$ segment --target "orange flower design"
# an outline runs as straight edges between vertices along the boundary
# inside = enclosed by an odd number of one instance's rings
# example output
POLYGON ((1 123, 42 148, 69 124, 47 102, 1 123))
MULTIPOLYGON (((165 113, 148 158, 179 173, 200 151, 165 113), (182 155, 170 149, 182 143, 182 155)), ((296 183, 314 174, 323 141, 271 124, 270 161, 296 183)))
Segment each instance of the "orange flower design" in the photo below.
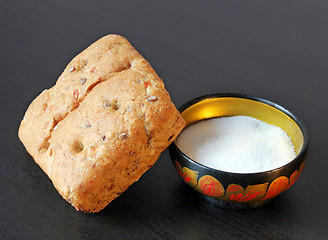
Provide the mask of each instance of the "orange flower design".
POLYGON ((226 200, 240 202, 251 202, 256 201, 260 198, 264 196, 268 185, 268 182, 264 184, 252 185, 248 186, 245 190, 242 186, 235 184, 230 184, 227 189, 225 197, 226 200))
POLYGON ((289 183, 289 184, 286 188, 286 190, 292 186, 296 181, 298 179, 299 173, 297 169, 295 172, 294 170, 294 173, 290 176, 289 183))
POLYGON ((185 167, 182 168, 178 161, 175 161, 176 168, 179 174, 184 180, 184 181, 192 187, 195 187, 197 184, 198 176, 198 172, 185 167))
POLYGON ((225 191, 221 183, 215 178, 209 175, 204 175, 206 176, 201 177, 196 188, 201 192, 206 195, 215 197, 219 198, 219 197, 223 196, 225 191))
POLYGON ((266 194, 261 200, 265 200, 271 198, 272 198, 280 194, 281 193, 287 188, 288 184, 289 181, 287 177, 283 176, 281 176, 274 180, 270 185, 266 194))

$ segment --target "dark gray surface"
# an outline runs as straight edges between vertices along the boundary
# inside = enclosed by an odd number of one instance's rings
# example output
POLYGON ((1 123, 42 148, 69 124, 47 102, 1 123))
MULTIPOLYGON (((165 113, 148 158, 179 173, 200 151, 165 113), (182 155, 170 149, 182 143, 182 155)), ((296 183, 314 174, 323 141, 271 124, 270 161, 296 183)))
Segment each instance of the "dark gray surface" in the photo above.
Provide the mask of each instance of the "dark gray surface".
POLYGON ((323 0, 313 1, 298 0, 292 1, 281 0, 197 1, 57 1, 45 0, 35 1, 1 0, 0 5, 0 100, 2 109, 0 143, 0 239, 232 239, 327 239, 328 187, 327 173, 328 169, 328 147, 327 138, 328 106, 327 102, 328 78, 328 2, 323 0), (264 207, 248 211, 223 210, 203 202, 180 178, 173 168, 167 150, 162 154, 156 165, 122 195, 98 214, 85 214, 78 212, 62 199, 44 173, 33 161, 17 138, 17 131, 20 121, 30 102, 44 89, 52 86, 70 59, 94 41, 109 33, 117 33, 125 36, 144 57, 148 60, 163 79, 175 104, 179 106, 194 97, 217 92, 239 92, 260 96, 281 104, 300 116, 308 128, 310 136, 310 145, 308 161, 303 173, 295 186, 264 207))

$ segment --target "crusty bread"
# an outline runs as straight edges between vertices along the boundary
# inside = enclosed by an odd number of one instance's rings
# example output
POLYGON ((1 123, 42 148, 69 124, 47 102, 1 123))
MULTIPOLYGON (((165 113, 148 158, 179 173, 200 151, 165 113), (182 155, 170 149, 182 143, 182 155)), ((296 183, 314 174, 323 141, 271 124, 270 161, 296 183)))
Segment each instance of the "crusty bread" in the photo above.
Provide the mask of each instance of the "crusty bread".
POLYGON ((125 38, 117 35, 108 35, 97 41, 73 59, 68 65, 57 81, 56 85, 40 94, 30 105, 19 128, 19 137, 31 155, 49 177, 60 194, 77 209, 86 212, 98 212, 123 192, 156 162, 160 154, 177 136, 186 124, 172 102, 162 82, 150 65, 130 44, 125 38))

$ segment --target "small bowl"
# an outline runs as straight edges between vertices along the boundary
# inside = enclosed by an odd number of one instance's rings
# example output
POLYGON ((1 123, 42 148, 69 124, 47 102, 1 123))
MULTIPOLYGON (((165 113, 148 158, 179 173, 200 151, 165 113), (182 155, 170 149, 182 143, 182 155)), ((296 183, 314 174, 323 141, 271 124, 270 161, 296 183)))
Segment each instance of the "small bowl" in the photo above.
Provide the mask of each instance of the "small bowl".
POLYGON ((184 181, 206 199, 224 208, 237 209, 248 209, 261 206, 268 202, 291 187, 296 181, 303 170, 306 159, 308 144, 308 134, 303 122, 292 113, 281 106, 268 100, 253 96, 242 94, 224 93, 203 96, 192 100, 186 103, 179 109, 188 126, 194 123, 205 119, 240 115, 249 116, 279 127, 285 131, 289 136, 295 148, 296 156, 292 161, 281 167, 267 171, 254 173, 237 173, 227 172, 211 168, 198 163, 187 156, 179 149, 174 141, 169 148, 170 155, 176 169, 184 181))

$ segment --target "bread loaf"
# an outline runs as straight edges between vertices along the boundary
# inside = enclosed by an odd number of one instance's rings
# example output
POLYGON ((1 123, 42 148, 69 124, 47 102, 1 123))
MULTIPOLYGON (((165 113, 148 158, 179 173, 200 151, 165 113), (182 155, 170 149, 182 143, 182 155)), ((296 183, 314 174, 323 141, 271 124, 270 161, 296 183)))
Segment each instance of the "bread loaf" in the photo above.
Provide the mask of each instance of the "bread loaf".
POLYGON ((162 81, 149 64, 131 45, 125 38, 117 35, 108 35, 95 42, 71 61, 52 88, 44 91, 31 103, 21 123, 19 130, 19 138, 36 162, 49 177, 60 194, 78 210, 86 212, 98 212, 123 192, 156 162, 160 154, 177 136, 186 124, 171 101, 162 81))

